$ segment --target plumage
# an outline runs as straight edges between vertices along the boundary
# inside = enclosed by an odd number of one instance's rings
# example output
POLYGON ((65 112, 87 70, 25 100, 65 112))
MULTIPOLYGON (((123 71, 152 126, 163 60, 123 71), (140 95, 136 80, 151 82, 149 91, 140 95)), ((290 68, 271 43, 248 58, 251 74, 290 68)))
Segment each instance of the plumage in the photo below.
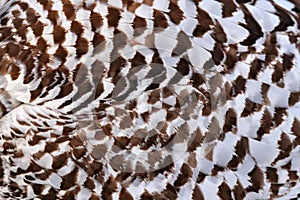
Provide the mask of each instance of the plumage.
POLYGON ((142 1, 128 0, 65 0, 61 1, 47 0, 1 0, 0 5, 0 199, 155 199, 295 199, 300 197, 300 167, 299 163, 300 127, 299 103, 300 93, 300 32, 299 3, 295 0, 255 0, 146 0, 142 1))

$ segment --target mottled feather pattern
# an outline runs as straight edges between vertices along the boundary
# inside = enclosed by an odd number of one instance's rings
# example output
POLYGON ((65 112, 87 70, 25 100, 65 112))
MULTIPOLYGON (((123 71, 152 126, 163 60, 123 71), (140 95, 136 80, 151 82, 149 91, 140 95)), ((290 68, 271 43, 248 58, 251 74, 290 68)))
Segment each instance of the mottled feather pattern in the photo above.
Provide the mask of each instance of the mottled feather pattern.
POLYGON ((194 199, 297 199, 300 195, 300 114, 299 106, 300 94, 300 3, 296 0, 88 0, 12 0, 0 0, 0 199, 130 199, 194 199))

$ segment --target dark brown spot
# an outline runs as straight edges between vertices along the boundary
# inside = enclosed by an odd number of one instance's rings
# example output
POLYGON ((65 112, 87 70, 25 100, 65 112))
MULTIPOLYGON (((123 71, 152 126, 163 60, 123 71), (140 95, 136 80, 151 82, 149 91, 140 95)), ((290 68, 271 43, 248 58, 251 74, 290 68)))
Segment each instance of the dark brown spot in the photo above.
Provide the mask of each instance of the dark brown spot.
POLYGON ((57 156, 54 156, 53 159, 52 168, 55 169, 59 169, 67 165, 67 162, 70 155, 68 153, 64 153, 57 156))
POLYGON ((119 9, 110 7, 108 9, 107 21, 108 19, 108 25, 111 27, 117 27, 120 19, 121 18, 121 14, 119 9))
POLYGON ((255 165, 255 166, 251 172, 249 173, 248 174, 249 178, 250 177, 252 185, 247 188, 246 191, 251 192, 251 191, 256 192, 257 192, 261 189, 263 188, 264 182, 264 177, 263 173, 259 167, 255 165))
POLYGON ((170 9, 169 13, 168 13, 172 22, 178 25, 181 21, 183 18, 184 17, 183 12, 176 3, 173 2, 175 1, 170 1, 169 4, 169 11, 170 9))
POLYGON ((53 32, 53 38, 55 43, 58 44, 62 44, 65 40, 65 30, 64 28, 59 26, 55 26, 53 32))
POLYGON ((195 200, 205 200, 204 196, 203 196, 202 192, 198 186, 197 184, 196 184, 193 190, 192 199, 195 200))
POLYGON ((63 10, 67 19, 70 20, 75 16, 75 10, 72 4, 69 0, 64 0, 63 3, 63 10))
POLYGON ((158 28, 162 28, 163 29, 168 27, 168 22, 166 16, 165 18, 165 14, 158 10, 154 9, 153 15, 154 27, 158 28))
POLYGON ((224 182, 218 187, 218 194, 221 199, 231 200, 233 199, 231 195, 231 190, 229 186, 224 182))
POLYGON ((78 37, 76 41, 76 46, 75 44, 77 58, 78 56, 79 58, 83 55, 87 53, 89 49, 89 41, 88 43, 87 39, 80 37, 78 37))
POLYGON ((134 199, 130 193, 124 188, 122 188, 119 196, 119 200, 126 200, 124 199, 129 200, 134 200, 134 199))
POLYGON ((81 23, 76 21, 72 21, 71 27, 71 31, 78 35, 79 37, 83 32, 83 27, 81 23))
POLYGON ((99 28, 103 25, 103 20, 100 14, 98 13, 92 12, 90 16, 91 26, 92 24, 92 30, 94 31, 99 28))
POLYGON ((76 183, 78 171, 78 169, 76 166, 70 173, 62 177, 62 180, 60 189, 65 190, 66 190, 74 186, 76 183))

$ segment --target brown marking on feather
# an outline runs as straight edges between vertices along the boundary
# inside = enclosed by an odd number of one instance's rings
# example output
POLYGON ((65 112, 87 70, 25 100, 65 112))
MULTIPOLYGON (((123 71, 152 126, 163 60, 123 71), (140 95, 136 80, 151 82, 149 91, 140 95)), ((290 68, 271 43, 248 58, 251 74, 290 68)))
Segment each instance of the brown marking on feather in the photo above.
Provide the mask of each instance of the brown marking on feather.
POLYGON ((62 61, 63 63, 66 62, 66 59, 68 55, 68 51, 62 46, 60 44, 54 55, 56 57, 62 61))
POLYGON ((147 26, 147 22, 146 19, 142 18, 143 17, 136 16, 134 19, 132 26, 134 30, 134 36, 136 37, 142 34, 144 34, 142 33, 146 30, 147 26))
POLYGON ((83 146, 82 140, 80 139, 81 138, 76 137, 72 138, 72 140, 70 142, 70 144, 73 148, 83 146))
POLYGON ((233 199, 231 195, 231 189, 226 182, 223 182, 218 188, 218 196, 222 199, 231 200, 233 199))
POLYGON ((48 46, 46 40, 42 37, 40 37, 37 42, 37 48, 38 48, 40 52, 44 53, 47 49, 48 46))
POLYGON ((262 29, 259 24, 254 18, 251 13, 244 4, 240 4, 240 7, 244 14, 244 18, 246 22, 246 24, 239 24, 250 32, 249 36, 242 42, 239 44, 246 46, 250 46, 254 44, 259 38, 263 37, 264 33, 263 35, 262 29))
POLYGON ((103 200, 112 200, 112 196, 113 192, 115 192, 117 188, 117 184, 115 178, 111 176, 110 176, 108 180, 104 183, 102 192, 101 193, 103 200))
POLYGON ((32 27, 33 33, 34 33, 36 37, 42 36, 44 28, 44 24, 42 22, 38 21, 37 23, 33 24, 32 23, 32 27))
MULTIPOLYGON (((25 42, 26 40, 26 36, 28 32, 28 25, 24 24, 23 25, 23 20, 21 19, 15 19, 13 23, 14 23, 14 27, 17 29, 17 33, 25 42)), ((8 37, 10 37, 9 35, 8 37)))
POLYGON ((131 173, 127 172, 125 172, 121 171, 116 177, 116 181, 121 182, 122 182, 127 179, 127 178, 131 176, 131 173))
POLYGON ((122 149, 126 149, 126 146, 129 144, 130 140, 128 137, 123 136, 121 137, 116 137, 114 138, 115 140, 114 144, 122 149))
POLYGON ((147 64, 145 56, 141 54, 138 52, 137 51, 133 58, 129 60, 131 63, 132 67, 136 67, 145 65, 146 64, 147 64))
POLYGON ((124 68, 126 65, 126 61, 123 57, 119 57, 111 63, 108 73, 109 77, 113 77, 119 74, 122 68, 124 68))
POLYGON ((99 13, 91 12, 90 19, 92 27, 93 32, 94 31, 99 28, 103 25, 103 19, 101 15, 99 13))
POLYGON ((236 64, 239 60, 237 48, 237 45, 229 45, 229 49, 226 53, 226 58, 225 62, 226 68, 226 72, 231 72, 232 68, 233 70, 236 64))
POLYGON ((34 90, 29 92, 31 93, 30 102, 34 101, 34 100, 40 96, 43 90, 42 84, 39 84, 38 88, 37 88, 34 90))
POLYGON ((45 186, 46 185, 38 184, 32 184, 32 187, 34 194, 38 195, 42 193, 45 186))
POLYGON ((162 28, 163 29, 168 27, 168 21, 166 17, 165 18, 165 14, 160 11, 156 9, 154 9, 153 15, 154 27, 158 28, 162 28))
POLYGON ((17 65, 13 64, 11 66, 11 70, 9 74, 10 74, 12 80, 14 80, 18 79, 18 78, 20 74, 20 69, 17 65))
POLYGON ((78 172, 78 168, 76 167, 68 174, 63 176, 62 179, 61 185, 60 189, 62 190, 66 190, 74 186, 76 183, 78 172))
POLYGON ((291 181, 295 181, 299 180, 298 172, 296 171, 288 171, 289 179, 291 181))
POLYGON ((226 113, 225 118, 225 122, 223 128, 223 132, 233 131, 233 127, 234 129, 237 125, 237 116, 235 111, 233 110, 235 109, 230 108, 226 113))
POLYGON ((149 122, 150 116, 149 112, 147 111, 148 112, 141 113, 141 115, 144 121, 147 123, 149 122))
POLYGON ((275 8, 276 10, 276 15, 279 16, 279 21, 280 23, 276 26, 272 32, 276 32, 285 31, 287 30, 289 26, 293 26, 295 23, 291 17, 287 10, 286 10, 280 6, 273 2, 271 2, 275 8))
POLYGON ((195 150, 196 150, 197 147, 200 147, 203 141, 203 136, 199 128, 198 127, 194 134, 193 140, 189 146, 188 149, 189 152, 191 152, 195 150))
POLYGON ((56 169, 56 170, 61 168, 67 165, 67 162, 70 155, 68 155, 70 154, 66 152, 64 153, 53 157, 52 169, 56 169))
POLYGON ((38 17, 34 9, 33 8, 30 8, 26 9, 26 18, 28 22, 32 25, 36 24, 38 20, 38 17))
POLYGON ((30 145, 35 145, 39 143, 41 141, 47 139, 45 137, 37 135, 33 135, 32 139, 28 142, 30 145))
POLYGON ((266 172, 266 178, 271 182, 276 183, 278 180, 277 169, 272 167, 267 167, 266 172))
MULTIPOLYGON (((7 27, 1 27, 0 30, 0 39, 2 40, 7 39, 12 36, 13 32, 11 28, 7 27)), ((13 22, 14 28, 15 26, 18 30, 20 27, 21 25, 22 27, 22 20, 20 19, 15 19, 13 22)))
POLYGON ((177 4, 178 3, 174 3, 174 1, 170 1, 169 4, 169 11, 170 9, 169 13, 168 13, 171 20, 173 22, 177 25, 182 21, 184 17, 183 12, 177 4))
POLYGON ((284 53, 282 57, 283 61, 282 59, 283 66, 283 70, 286 71, 290 70, 294 65, 293 66, 294 55, 292 54, 286 54, 284 53))
POLYGON ((53 31, 53 35, 54 43, 58 44, 62 44, 65 40, 65 30, 64 28, 59 26, 55 26, 53 31))
POLYGON ((10 149, 15 149, 15 145, 10 142, 4 142, 2 145, 3 149, 7 150, 10 149))
POLYGON ((262 139, 261 138, 264 134, 269 133, 273 124, 272 120, 272 116, 270 112, 269 113, 268 109, 265 109, 263 116, 260 122, 261 122, 261 125, 258 131, 257 132, 258 139, 262 139))
POLYGON ((48 13, 47 19, 49 19, 53 24, 55 27, 57 25, 57 21, 59 18, 59 16, 58 11, 49 10, 48 13))
POLYGON ((101 162, 97 161, 94 160, 93 162, 89 164, 87 169, 86 172, 87 172, 89 176, 97 175, 101 174, 103 168, 103 164, 101 162))
POLYGON ((234 188, 233 189, 233 193, 236 200, 243 200, 246 195, 246 193, 240 182, 238 181, 234 188))
POLYGON ((66 192, 63 196, 62 198, 65 199, 75 199, 76 195, 79 191, 78 192, 79 188, 77 190, 77 188, 74 190, 66 191, 66 192))
POLYGON ((271 63, 277 57, 279 52, 278 53, 277 46, 277 38, 275 33, 270 33, 266 35, 266 39, 264 45, 265 48, 263 49, 262 54, 263 52, 266 56, 265 60, 266 64, 271 63))
POLYGON ((108 10, 107 21, 108 19, 108 25, 111 27, 117 27, 119 23, 120 17, 121 19, 121 14, 119 9, 111 7, 109 7, 108 10))
POLYGON ((53 2, 48 0, 37 0, 44 8, 46 10, 50 10, 52 6, 53 2))
POLYGON ((179 73, 184 76, 188 75, 190 71, 190 65, 189 63, 186 59, 182 58, 181 58, 177 64, 176 68, 179 73))
POLYGON ((184 163, 181 168, 181 172, 178 176, 175 182, 174 181, 174 186, 176 187, 180 187, 184 185, 184 184, 188 182, 189 179, 192 175, 192 171, 190 167, 185 163, 184 163))
POLYGON ((210 51, 212 55, 212 58, 215 64, 218 65, 223 61, 224 57, 223 47, 221 43, 216 43, 213 50, 211 51, 210 51))
POLYGON ((232 87, 232 94, 233 92, 232 96, 234 96, 234 97, 238 95, 238 94, 242 94, 242 92, 245 92, 246 88, 246 79, 244 79, 240 74, 235 81, 232 87))
POLYGON ((214 30, 214 34, 213 32, 212 36, 217 42, 221 43, 225 43, 227 42, 227 38, 225 33, 224 30, 220 24, 218 20, 216 20, 216 23, 213 30, 214 30))
POLYGON ((275 108, 274 116, 272 120, 275 124, 275 126, 279 126, 284 120, 284 116, 286 116, 287 115, 286 108, 275 108))
POLYGON ((36 176, 36 177, 42 180, 44 180, 48 179, 51 173, 51 171, 47 171, 49 170, 43 172, 39 174, 34 175, 36 176))
POLYGON ((292 128, 292 133, 296 136, 300 136, 300 121, 296 118, 294 118, 294 120, 292 128))
POLYGON ((143 0, 143 4, 144 3, 149 6, 152 7, 153 5, 154 0, 143 0))
POLYGON ((28 3, 24 2, 20 2, 19 4, 20 8, 24 11, 26 11, 29 7, 28 3))
POLYGON ((216 1, 221 2, 223 3, 222 8, 222 14, 223 18, 229 17, 233 16, 233 13, 236 12, 238 7, 237 6, 234 2, 233 0, 218 0, 216 1))
POLYGON ((230 162, 228 163, 228 167, 231 169, 236 169, 239 164, 242 163, 245 157, 248 152, 249 149, 248 138, 244 137, 241 137, 241 140, 238 141, 235 147, 235 153, 238 155, 234 155, 230 162))
POLYGON ((136 9, 140 6, 141 6, 141 3, 136 2, 132 1, 132 2, 128 4, 127 10, 133 13, 134 13, 136 9))
POLYGON ((71 31, 75 33, 76 35, 80 36, 83 32, 84 31, 83 27, 81 23, 74 20, 73 22, 72 20, 71 27, 71 31))
POLYGON ((169 183, 168 183, 165 189, 163 190, 162 194, 168 199, 177 199, 177 192, 175 187, 169 183))
POLYGON ((20 46, 12 42, 10 42, 6 44, 6 51, 10 56, 15 57, 19 54, 21 49, 20 46))
POLYGON ((191 82, 193 86, 193 87, 197 88, 204 83, 205 83, 205 82, 201 74, 197 73, 193 73, 192 77, 191 78, 191 82))
POLYGON ((270 85, 265 83, 262 83, 261 90, 261 92, 265 105, 269 105, 270 102, 268 98, 267 93, 270 87, 270 85))
POLYGON ((221 166, 215 165, 214 165, 213 169, 211 171, 211 175, 213 176, 217 176, 219 172, 224 172, 225 170, 225 168, 221 166))
POLYGON ((168 121, 172 121, 176 119, 179 115, 180 114, 176 111, 167 111, 166 121, 167 120, 168 121))
POLYGON ((73 88, 73 84, 70 82, 69 82, 65 83, 65 84, 61 86, 59 94, 55 97, 57 98, 62 98, 68 95, 72 92, 73 88))
POLYGON ((51 142, 46 142, 45 148, 44 151, 50 153, 57 150, 58 148, 58 144, 51 142))
POLYGON ((38 57, 40 63, 46 65, 47 65, 48 62, 49 64, 50 60, 50 55, 46 53, 44 53, 38 57))
POLYGON ((291 92, 289 98, 289 106, 293 106, 294 105, 300 101, 300 92, 291 92))
POLYGON ((250 176, 250 180, 252 184, 252 185, 247 187, 246 191, 249 192, 257 192, 261 189, 263 188, 264 184, 264 175, 260 168, 259 167, 255 165, 255 166, 252 171, 248 173, 249 178, 250 176))
POLYGON ((281 187, 285 185, 283 184, 274 183, 272 184, 271 185, 270 189, 272 193, 271 192, 271 197, 274 198, 278 197, 278 194, 281 187))
POLYGON ((95 53, 98 53, 105 49, 105 37, 102 35, 98 33, 95 33, 92 41, 93 46, 95 49, 95 51, 94 49, 95 53))
POLYGON ((214 24, 212 20, 212 19, 206 11, 201 9, 197 3, 197 19, 199 23, 196 27, 194 31, 193 32, 193 36, 198 37, 202 37, 207 31, 211 30, 211 25, 215 25, 214 24))
POLYGON ((155 90, 151 91, 151 92, 149 96, 148 103, 153 104, 154 104, 158 101, 160 100, 160 90, 155 90))
POLYGON ((91 190, 92 191, 95 189, 95 185, 93 179, 90 177, 89 176, 85 182, 84 181, 84 186, 91 190))
POLYGON ((192 200, 205 200, 204 196, 203 195, 203 194, 198 185, 195 185, 194 190, 193 188, 192 200))
POLYGON ((87 53, 89 49, 89 44, 88 40, 82 37, 78 37, 76 41, 76 46, 75 44, 77 58, 78 56, 79 58, 83 55, 87 53))
POLYGON ((75 15, 75 10, 72 4, 69 0, 64 0, 62 1, 63 5, 63 11, 65 15, 68 20, 73 20, 75 15))
POLYGON ((281 63, 279 62, 277 62, 274 66, 274 71, 272 75, 272 81, 274 82, 278 82, 283 79, 283 67, 281 63))
POLYGON ((119 195, 119 200, 126 200, 124 199, 129 200, 134 200, 134 199, 130 193, 124 188, 122 188, 119 195))
POLYGON ((100 200, 100 197, 96 194, 93 193, 89 199, 90 200, 100 200))
POLYGON ((142 195, 141 196, 141 200, 153 200, 153 196, 145 189, 142 195))

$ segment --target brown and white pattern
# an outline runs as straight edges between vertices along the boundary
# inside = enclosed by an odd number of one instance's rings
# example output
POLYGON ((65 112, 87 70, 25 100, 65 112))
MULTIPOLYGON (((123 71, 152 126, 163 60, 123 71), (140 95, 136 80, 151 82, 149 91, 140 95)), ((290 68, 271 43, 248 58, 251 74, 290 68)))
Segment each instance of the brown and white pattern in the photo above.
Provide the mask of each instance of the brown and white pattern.
POLYGON ((63 0, 0 0, 0 199, 129 199, 154 200, 167 199, 297 199, 300 195, 300 7, 298 0, 63 0))

